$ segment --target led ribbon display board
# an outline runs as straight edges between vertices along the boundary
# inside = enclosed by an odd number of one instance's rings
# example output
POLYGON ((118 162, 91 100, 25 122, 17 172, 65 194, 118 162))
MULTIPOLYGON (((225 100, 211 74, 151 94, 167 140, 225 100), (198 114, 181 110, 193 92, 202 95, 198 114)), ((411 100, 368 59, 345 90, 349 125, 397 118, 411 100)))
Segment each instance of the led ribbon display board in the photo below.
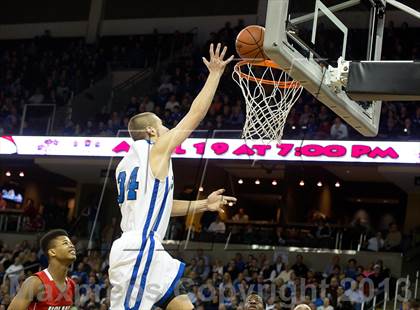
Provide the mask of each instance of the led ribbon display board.
MULTIPOLYGON (((420 142, 368 141, 293 140, 283 140, 280 144, 275 142, 267 143, 256 141, 237 139, 206 139, 192 138, 187 140, 174 151, 173 158, 188 158, 260 160, 304 161, 335 162, 386 163, 404 163, 413 164, 420 163, 420 142)), ((35 136, 2 136, 0 140, 0 154, 10 154, 40 156, 116 157, 123 157, 129 149, 132 142, 131 138, 95 137, 57 137, 35 136)))

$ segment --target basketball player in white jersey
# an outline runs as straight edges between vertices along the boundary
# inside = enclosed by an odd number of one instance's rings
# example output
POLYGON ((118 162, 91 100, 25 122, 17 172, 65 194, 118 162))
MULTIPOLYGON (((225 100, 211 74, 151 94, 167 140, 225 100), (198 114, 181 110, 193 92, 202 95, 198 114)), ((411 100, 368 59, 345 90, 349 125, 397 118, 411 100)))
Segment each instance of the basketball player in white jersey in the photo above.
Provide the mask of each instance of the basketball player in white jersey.
POLYGON ((213 192, 207 199, 192 202, 173 200, 174 179, 172 170, 171 155, 175 148, 188 138, 191 132, 196 129, 207 113, 226 65, 232 60, 233 56, 224 61, 226 46, 222 51, 219 43, 216 48, 210 45, 210 60, 203 58, 203 62, 207 66, 209 73, 206 83, 194 101, 189 111, 174 129, 170 130, 163 126, 162 122, 154 113, 144 113, 136 115, 129 121, 128 129, 134 141, 129 151, 116 168, 116 177, 119 195, 118 200, 122 215, 121 227, 123 232, 122 236, 113 243, 110 255, 110 264, 109 275, 112 286, 110 302, 112 310, 133 309, 147 310, 155 306, 171 310, 190 310, 194 307, 185 294, 177 295, 174 291, 184 271, 184 263, 172 258, 163 248, 161 243, 166 231, 171 216, 184 216, 189 212, 220 211, 222 206, 237 200, 233 197, 223 196, 224 189, 213 192))

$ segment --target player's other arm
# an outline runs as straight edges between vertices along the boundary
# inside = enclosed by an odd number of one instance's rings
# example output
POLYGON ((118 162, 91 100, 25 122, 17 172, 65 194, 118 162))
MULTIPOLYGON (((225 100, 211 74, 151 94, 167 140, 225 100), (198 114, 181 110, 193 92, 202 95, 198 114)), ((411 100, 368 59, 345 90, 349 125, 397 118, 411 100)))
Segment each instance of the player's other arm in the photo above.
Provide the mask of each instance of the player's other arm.
POLYGON ((212 101, 222 75, 226 66, 233 58, 233 56, 224 61, 224 57, 227 49, 225 46, 221 52, 221 44, 219 43, 216 48, 211 43, 210 50, 210 60, 208 60, 203 57, 203 61, 209 71, 209 75, 203 88, 193 102, 189 111, 177 126, 160 137, 153 148, 152 152, 160 155, 165 154, 168 159, 176 147, 186 140, 192 131, 196 129, 207 113, 212 101))
POLYGON ((23 282, 22 286, 19 290, 17 294, 13 299, 11 303, 8 308, 8 310, 27 310, 30 304, 38 294, 40 290, 42 283, 40 279, 36 276, 31 276, 23 282))
POLYGON ((228 196, 222 195, 225 190, 220 188, 219 190, 212 192, 207 198, 207 199, 192 201, 178 200, 174 200, 171 213, 171 216, 184 216, 189 213, 194 212, 198 213, 206 211, 220 212, 224 212, 222 207, 230 202, 234 203, 236 202, 236 198, 228 196))

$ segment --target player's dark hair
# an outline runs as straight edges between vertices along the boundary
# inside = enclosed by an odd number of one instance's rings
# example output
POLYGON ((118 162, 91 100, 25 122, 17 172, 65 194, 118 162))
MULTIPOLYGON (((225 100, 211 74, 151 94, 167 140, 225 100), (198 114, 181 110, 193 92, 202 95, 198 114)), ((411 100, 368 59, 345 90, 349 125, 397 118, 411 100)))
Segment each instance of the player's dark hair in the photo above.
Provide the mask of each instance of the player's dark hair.
POLYGON ((68 233, 65 230, 61 229, 54 229, 44 234, 40 241, 40 246, 45 255, 49 256, 48 255, 48 251, 52 246, 52 241, 56 238, 61 236, 65 236, 69 237, 68 233))
POLYGON ((257 291, 252 291, 252 293, 251 291, 247 297, 247 299, 251 297, 252 296, 258 296, 258 298, 262 303, 264 308, 264 310, 266 305, 263 299, 258 293, 257 291))

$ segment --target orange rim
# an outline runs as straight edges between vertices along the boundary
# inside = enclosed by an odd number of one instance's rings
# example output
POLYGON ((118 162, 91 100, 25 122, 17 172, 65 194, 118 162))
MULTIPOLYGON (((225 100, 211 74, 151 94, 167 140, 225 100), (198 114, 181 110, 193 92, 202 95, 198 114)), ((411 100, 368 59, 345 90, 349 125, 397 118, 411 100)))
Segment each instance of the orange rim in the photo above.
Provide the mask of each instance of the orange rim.
POLYGON ((280 66, 271 60, 267 60, 252 62, 246 60, 242 60, 237 63, 234 68, 235 72, 241 77, 254 82, 257 82, 268 85, 276 86, 280 88, 300 88, 301 86, 299 82, 295 81, 285 82, 281 82, 260 78, 255 77, 241 71, 242 66, 250 64, 254 66, 263 67, 268 67, 273 68, 278 70, 282 70, 280 66))

